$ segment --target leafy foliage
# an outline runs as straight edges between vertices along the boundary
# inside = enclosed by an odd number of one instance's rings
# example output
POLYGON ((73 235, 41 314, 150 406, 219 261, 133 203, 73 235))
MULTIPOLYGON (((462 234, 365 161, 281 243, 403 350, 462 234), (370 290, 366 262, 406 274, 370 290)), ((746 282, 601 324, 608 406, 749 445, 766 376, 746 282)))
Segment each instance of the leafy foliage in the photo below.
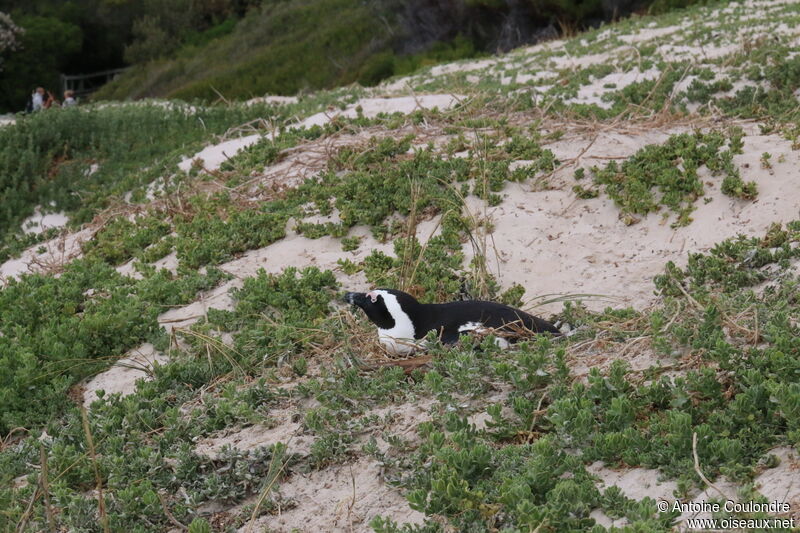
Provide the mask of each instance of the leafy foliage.
POLYGON ((110 198, 138 189, 141 195, 146 185, 174 167, 180 155, 196 146, 210 134, 218 134, 253 117, 269 114, 269 108, 258 106, 195 108, 178 104, 152 105, 125 105, 103 109, 59 109, 27 116, 14 126, 0 128, 0 235, 15 231, 22 219, 32 213, 35 206, 53 203, 52 209, 66 211, 74 224, 89 221, 98 210, 108 206, 110 198), (147 170, 141 170, 142 160, 151 162, 147 170))
POLYGON ((170 228, 168 224, 154 216, 148 216, 135 221, 131 221, 123 217, 116 218, 95 235, 94 239, 86 242, 83 246, 84 253, 97 255, 114 266, 122 263, 168 234, 170 228))
MULTIPOLYGON (((698 171, 704 166, 713 174, 725 174, 721 189, 725 194, 751 200, 756 194, 756 185, 752 182, 744 184, 733 161, 733 154, 742 153, 741 130, 732 130, 730 134, 729 149, 723 149, 727 139, 722 132, 717 132, 672 135, 664 144, 646 146, 619 165, 614 161, 609 162, 603 169, 594 166, 591 170, 596 184, 605 186, 605 190, 621 209, 621 217, 629 224, 636 222, 635 215, 645 215, 658 210, 662 204, 679 215, 675 227, 691 223, 690 215, 695 201, 704 194, 703 180, 698 171), (654 195, 653 189, 660 191, 660 196, 654 195)), ((583 198, 593 197, 594 193, 581 187, 575 190, 583 198)))
MULTIPOLYGON (((293 94, 305 87, 316 89, 346 84, 355 80, 364 61, 375 48, 382 49, 382 38, 375 39, 374 28, 380 23, 369 8, 351 0, 323 0, 314 2, 265 2, 253 9, 226 35, 205 45, 183 47, 171 60, 137 64, 129 73, 104 88, 96 97, 103 99, 137 98, 153 95, 185 99, 202 98, 213 101, 221 93, 227 98, 240 98, 263 94, 293 94), (152 76, 153 69, 158 69, 160 75, 152 76)), ((128 50, 139 60, 162 54, 158 43, 170 39, 170 33, 155 19, 143 20, 139 27, 143 38, 139 40, 142 44, 128 50)))
POLYGON ((0 12, 0 70, 2 67, 2 54, 9 53, 17 50, 20 46, 19 39, 22 34, 24 34, 24 30, 15 25, 11 17, 6 13, 0 12))
POLYGON ((236 310, 229 312, 216 310, 208 315, 208 324, 221 330, 234 332, 232 356, 244 368, 298 353, 316 343, 325 342, 327 336, 320 326, 322 321, 329 314, 329 303, 334 295, 333 291, 338 285, 331 271, 321 271, 314 267, 309 267, 301 271, 290 267, 280 275, 267 274, 262 268, 255 277, 246 279, 242 288, 232 292, 232 297, 237 301, 236 310))
POLYGON ((283 237, 286 220, 282 215, 249 210, 240 210, 233 212, 228 220, 219 219, 213 211, 196 216, 185 222, 177 221, 177 255, 182 264, 190 268, 195 268, 207 264, 216 264, 230 258, 234 254, 251 249, 263 247, 283 237))
POLYGON ((0 109, 23 110, 33 89, 39 86, 44 86, 57 93, 59 85, 58 66, 81 48, 82 32, 78 26, 51 16, 39 16, 25 15, 17 18, 17 23, 25 32, 18 36, 18 49, 1 63, 4 74, 0 79, 0 109))
POLYGON ((146 340, 156 341, 160 335, 156 319, 161 305, 183 304, 192 300, 199 289, 207 288, 220 278, 220 272, 211 272, 206 277, 196 274, 183 278, 174 278, 169 274, 152 271, 139 282, 118 273, 106 263, 90 259, 73 262, 59 278, 45 275, 25 275, 18 281, 12 280, 0 293, 0 366, 4 369, 0 383, 0 397, 4 406, 0 419, 0 433, 6 434, 11 428, 33 426, 45 423, 64 409, 64 398, 69 388, 82 378, 97 372, 127 350, 146 340))

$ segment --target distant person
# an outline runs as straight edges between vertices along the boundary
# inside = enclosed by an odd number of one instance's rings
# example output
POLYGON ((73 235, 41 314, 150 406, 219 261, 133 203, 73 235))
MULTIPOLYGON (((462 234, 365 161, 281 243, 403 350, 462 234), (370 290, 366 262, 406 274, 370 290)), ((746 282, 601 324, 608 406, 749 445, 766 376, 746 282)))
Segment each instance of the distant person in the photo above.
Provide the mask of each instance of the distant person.
POLYGON ((78 104, 74 96, 74 91, 70 90, 64 91, 64 100, 62 106, 63 108, 72 107, 78 104))
POLYGON ((35 87, 32 91, 31 95, 29 97, 26 102, 25 113, 32 113, 33 111, 33 104, 34 96, 36 95, 36 91, 35 87))
POLYGON ((59 108, 60 104, 59 102, 50 91, 47 91, 47 97, 42 105, 43 109, 48 109, 54 106, 59 108))
POLYGON ((31 111, 35 112, 43 109, 45 101, 45 89, 42 87, 38 87, 32 95, 31 100, 31 111))

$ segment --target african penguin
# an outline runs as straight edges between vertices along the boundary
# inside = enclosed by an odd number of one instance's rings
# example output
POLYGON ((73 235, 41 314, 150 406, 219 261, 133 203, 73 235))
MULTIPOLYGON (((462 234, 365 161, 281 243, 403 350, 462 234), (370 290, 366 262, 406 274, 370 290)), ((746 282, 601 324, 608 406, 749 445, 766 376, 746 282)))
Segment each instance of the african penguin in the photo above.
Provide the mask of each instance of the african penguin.
MULTIPOLYGON (((381 343, 388 351, 400 354, 408 354, 421 347, 413 341, 424 338, 429 331, 436 331, 442 342, 449 345, 458 341, 460 334, 470 331, 484 332, 489 329, 504 329, 513 333, 515 324, 535 333, 547 332, 559 335, 559 330, 549 322, 504 304, 482 301, 459 301, 441 304, 421 304, 412 296, 402 291, 390 289, 378 289, 365 293, 347 292, 344 297, 345 301, 362 309, 370 320, 378 327, 379 339, 381 343)), ((508 342, 498 337, 498 344, 507 348, 508 342)))

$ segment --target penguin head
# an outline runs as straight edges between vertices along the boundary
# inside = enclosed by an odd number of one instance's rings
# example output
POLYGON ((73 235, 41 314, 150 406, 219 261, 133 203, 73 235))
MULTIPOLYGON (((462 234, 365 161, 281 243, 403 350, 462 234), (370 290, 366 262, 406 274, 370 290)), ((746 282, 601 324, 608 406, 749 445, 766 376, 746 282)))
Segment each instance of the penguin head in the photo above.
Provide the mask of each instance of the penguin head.
POLYGON ((382 329, 388 330, 393 328, 397 323, 409 320, 409 312, 418 302, 409 294, 393 289, 377 289, 365 293, 349 292, 344 295, 344 300, 352 305, 360 307, 374 324, 382 329))

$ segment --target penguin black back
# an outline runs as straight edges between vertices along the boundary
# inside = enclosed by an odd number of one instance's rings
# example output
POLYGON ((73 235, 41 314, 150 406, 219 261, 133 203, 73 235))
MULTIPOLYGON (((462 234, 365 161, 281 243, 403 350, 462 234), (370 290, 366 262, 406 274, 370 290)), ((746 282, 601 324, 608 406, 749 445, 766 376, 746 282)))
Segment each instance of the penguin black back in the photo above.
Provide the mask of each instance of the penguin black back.
POLYGON ((559 330, 549 322, 507 305, 494 302, 471 300, 437 304, 422 304, 409 294, 393 289, 379 289, 364 293, 346 293, 344 300, 361 308, 378 329, 380 341, 387 349, 400 353, 408 353, 416 349, 413 341, 423 338, 431 331, 436 331, 442 342, 448 344, 456 342, 461 334, 472 331, 498 330, 513 336, 526 332, 560 334, 559 330))

